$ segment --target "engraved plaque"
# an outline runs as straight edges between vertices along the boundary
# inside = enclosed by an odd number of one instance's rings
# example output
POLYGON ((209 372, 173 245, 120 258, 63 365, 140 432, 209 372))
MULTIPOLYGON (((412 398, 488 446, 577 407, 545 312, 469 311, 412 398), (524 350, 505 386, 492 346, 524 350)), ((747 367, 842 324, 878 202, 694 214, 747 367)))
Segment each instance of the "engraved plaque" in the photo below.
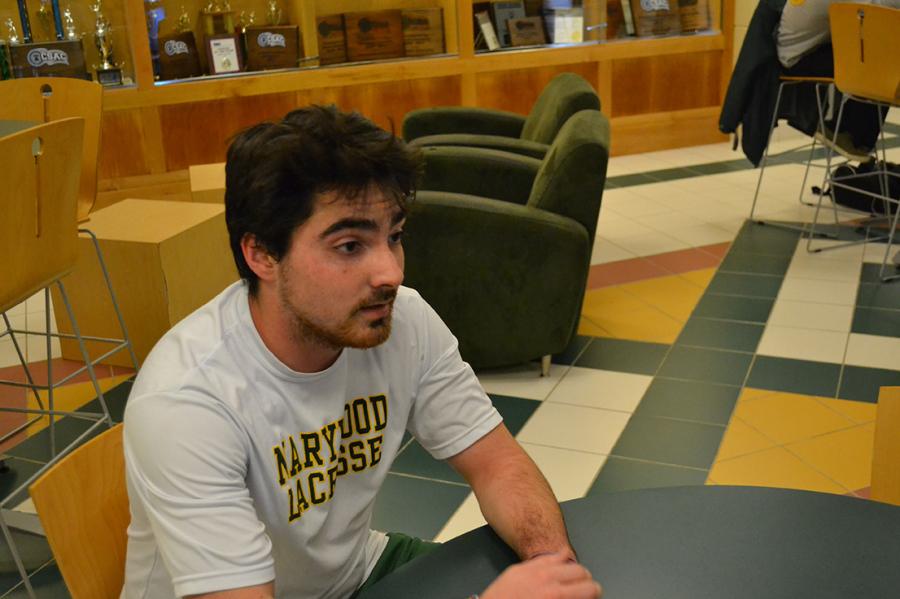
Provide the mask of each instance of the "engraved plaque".
POLYGON ((13 77, 52 76, 62 76, 89 79, 85 64, 83 47, 81 40, 65 40, 37 43, 13 45, 9 47, 13 77))
POLYGON ((376 11, 348 13, 344 14, 347 45, 347 54, 350 61, 380 60, 400 57, 404 56, 404 47, 401 11, 396 10, 376 11))
POLYGON ((166 80, 193 77, 201 75, 202 71, 193 31, 188 31, 159 38, 160 52, 159 58, 160 70, 160 78, 166 80))
POLYGON ((240 72, 243 68, 239 35, 218 34, 206 37, 207 62, 209 74, 215 75, 240 72))
POLYGON ((546 38, 543 25, 543 21, 541 17, 526 17, 528 18, 510 19, 507 23, 511 41, 513 46, 520 46, 541 45, 546 43, 546 38))
POLYGON ((340 14, 318 17, 316 21, 319 58, 319 65, 326 65, 347 62, 347 56, 346 39, 344 25, 344 16, 340 14))
POLYGON ((648 36, 677 34, 681 30, 678 0, 631 0, 631 5, 636 33, 640 37, 648 36))
POLYGON ((678 0, 681 27, 682 31, 687 32, 705 30, 710 28, 710 17, 708 0, 678 0))
POLYGON ((246 27, 244 34, 247 53, 247 70, 259 70, 289 68, 294 68, 298 66, 299 54, 299 28, 295 25, 276 25, 260 26, 252 25, 246 27))
POLYGON ((424 9, 408 9, 402 11, 403 36, 406 56, 416 56, 441 54, 445 51, 444 42, 443 16, 441 8, 426 8, 424 9))

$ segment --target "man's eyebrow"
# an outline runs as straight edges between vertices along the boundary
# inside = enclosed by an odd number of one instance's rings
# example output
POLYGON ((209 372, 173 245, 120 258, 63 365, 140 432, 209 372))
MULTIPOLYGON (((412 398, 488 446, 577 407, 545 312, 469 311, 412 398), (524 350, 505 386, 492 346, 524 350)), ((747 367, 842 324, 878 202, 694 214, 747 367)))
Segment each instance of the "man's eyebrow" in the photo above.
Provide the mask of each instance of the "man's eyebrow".
POLYGON ((348 218, 350 217, 339 220, 327 228, 320 234, 320 238, 325 238, 337 232, 349 229, 353 229, 369 231, 377 231, 378 227, 375 221, 371 219, 348 218))
POLYGON ((402 209, 397 211, 394 215, 391 220, 391 226, 395 226, 407 218, 407 211, 402 209))

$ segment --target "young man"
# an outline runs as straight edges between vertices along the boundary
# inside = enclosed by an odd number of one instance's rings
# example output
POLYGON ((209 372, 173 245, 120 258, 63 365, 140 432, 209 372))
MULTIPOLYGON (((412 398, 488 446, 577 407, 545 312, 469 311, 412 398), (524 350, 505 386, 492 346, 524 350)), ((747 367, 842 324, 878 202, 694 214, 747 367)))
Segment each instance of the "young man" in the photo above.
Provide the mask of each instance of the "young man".
POLYGON ((417 292, 401 286, 404 262, 401 241, 407 198, 413 194, 420 158, 392 136, 357 114, 343 114, 334 108, 312 107, 292 112, 277 124, 260 124, 239 135, 228 150, 226 216, 232 250, 242 279, 174 327, 154 348, 137 377, 125 414, 125 453, 132 514, 123 597, 162 598, 193 596, 218 599, 347 597, 430 546, 416 539, 370 531, 373 502, 408 429, 435 458, 447 459, 469 482, 491 527, 527 562, 508 570, 482 595, 485 599, 529 596, 598 597, 599 587, 575 560, 556 501, 544 478, 508 432, 468 365, 460 359, 455 339, 417 292))

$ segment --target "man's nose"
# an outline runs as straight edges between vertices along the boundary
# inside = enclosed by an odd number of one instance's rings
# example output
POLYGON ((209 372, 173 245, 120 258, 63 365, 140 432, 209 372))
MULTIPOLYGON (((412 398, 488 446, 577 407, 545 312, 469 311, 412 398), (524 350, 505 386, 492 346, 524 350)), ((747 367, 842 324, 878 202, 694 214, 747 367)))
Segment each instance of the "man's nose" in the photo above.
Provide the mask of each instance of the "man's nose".
POLYGON ((402 282, 404 277, 403 266, 403 254, 402 249, 387 246, 379 248, 376 254, 372 278, 372 286, 377 288, 380 287, 398 287, 402 282))

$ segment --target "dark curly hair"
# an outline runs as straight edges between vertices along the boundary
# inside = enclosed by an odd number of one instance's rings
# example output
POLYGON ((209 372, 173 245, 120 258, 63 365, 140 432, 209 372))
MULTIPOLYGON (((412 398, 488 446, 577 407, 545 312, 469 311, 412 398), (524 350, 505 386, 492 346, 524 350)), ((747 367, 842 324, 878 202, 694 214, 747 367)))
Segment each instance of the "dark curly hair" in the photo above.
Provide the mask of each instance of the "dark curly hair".
POLYGON ((287 252, 294 229, 310 218, 317 195, 334 191, 347 200, 360 199, 372 186, 404 208, 413 194, 422 169, 422 160, 419 152, 356 112, 342 112, 334 106, 314 106, 291 111, 281 121, 260 123, 236 135, 227 151, 225 204, 227 225, 232 252, 240 276, 247 281, 252 296, 258 291, 258 279, 243 257, 240 241, 249 233, 278 261, 287 252))

